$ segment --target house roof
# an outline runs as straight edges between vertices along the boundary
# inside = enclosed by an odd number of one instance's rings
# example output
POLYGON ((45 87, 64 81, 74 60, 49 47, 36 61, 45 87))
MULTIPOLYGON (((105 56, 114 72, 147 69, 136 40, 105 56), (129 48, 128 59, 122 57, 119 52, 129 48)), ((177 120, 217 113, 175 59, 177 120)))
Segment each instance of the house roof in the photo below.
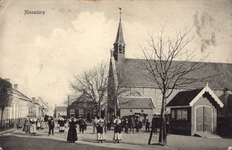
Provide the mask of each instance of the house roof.
MULTIPOLYGON (((213 89, 221 90, 225 88, 232 90, 232 64, 222 63, 211 63, 201 62, 202 67, 199 71, 194 71, 188 74, 187 78, 201 78, 206 76, 207 75, 216 75, 212 78, 210 78, 201 83, 193 84, 189 84, 183 87, 179 88, 180 89, 195 89, 199 88, 204 87, 205 83, 209 82, 210 87, 213 89)), ((134 87, 150 87, 159 88, 154 80, 154 78, 149 72, 143 65, 148 60, 142 59, 126 59, 122 62, 119 62, 115 61, 116 70, 117 72, 121 72, 119 77, 119 75, 118 74, 118 78, 123 78, 125 86, 134 87)), ((196 62, 185 62, 185 66, 190 67, 190 65, 196 62)), ((173 61, 172 65, 175 65, 179 63, 184 63, 181 61, 173 61)))
POLYGON ((56 106, 56 111, 67 111, 67 107, 65 106, 56 106))
POLYGON ((75 106, 81 107, 85 107, 86 105, 86 108, 88 103, 88 106, 95 106, 96 104, 96 102, 95 102, 84 93, 82 94, 77 98, 76 99, 74 102, 72 102, 70 106, 74 106, 77 107, 75 106))
POLYGON ((214 93, 208 86, 207 84, 204 88, 200 89, 191 90, 187 91, 182 91, 178 93, 177 94, 166 106, 168 107, 173 106, 193 106, 196 102, 202 96, 206 93, 209 95, 210 95, 208 99, 209 99, 211 103, 219 105, 221 107, 225 106, 224 105, 214 93))
POLYGON ((118 97, 118 104, 119 108, 124 109, 122 108, 127 109, 152 109, 154 108, 154 104, 153 103, 152 98, 140 97, 118 97))
POLYGON ((33 101, 31 99, 19 91, 13 88, 11 90, 12 94, 18 95, 21 100, 29 101, 33 101))

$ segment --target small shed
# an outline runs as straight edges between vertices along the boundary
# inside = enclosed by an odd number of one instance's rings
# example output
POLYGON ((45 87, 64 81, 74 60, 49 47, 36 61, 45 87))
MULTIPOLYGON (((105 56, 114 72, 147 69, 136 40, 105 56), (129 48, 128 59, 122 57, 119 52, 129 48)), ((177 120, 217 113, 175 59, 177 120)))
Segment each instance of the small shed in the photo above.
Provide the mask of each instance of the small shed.
POLYGON ((217 120, 217 109, 222 108, 223 104, 219 99, 209 87, 207 84, 204 88, 187 91, 182 91, 178 93, 177 94, 177 95, 165 106, 171 108, 170 127, 171 133, 180 134, 191 135, 198 134, 202 132, 212 132, 216 130, 217 120))

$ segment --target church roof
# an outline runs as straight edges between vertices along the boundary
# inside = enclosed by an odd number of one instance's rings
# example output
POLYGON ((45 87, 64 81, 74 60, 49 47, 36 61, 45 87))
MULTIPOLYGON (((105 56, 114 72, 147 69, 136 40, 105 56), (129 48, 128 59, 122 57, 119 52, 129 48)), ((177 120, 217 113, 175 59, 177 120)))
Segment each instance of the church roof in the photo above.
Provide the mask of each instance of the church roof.
POLYGON ((118 97, 118 104, 119 108, 124 109, 122 108, 127 109, 152 109, 154 108, 154 104, 153 103, 152 98, 140 97, 118 97))
POLYGON ((123 36, 123 32, 122 27, 121 20, 120 20, 117 33, 115 43, 113 44, 120 44, 125 45, 124 39, 123 36))
MULTIPOLYGON (((192 72, 186 77, 200 78, 204 77, 207 74, 212 75, 216 75, 212 78, 207 79, 203 82, 195 84, 190 84, 180 88, 178 89, 195 89, 200 88, 205 86, 206 82, 208 82, 211 89, 223 90, 225 88, 232 90, 232 64, 222 63, 211 63, 201 62, 201 65, 206 67, 202 67, 199 71, 192 72)), ((145 68, 142 64, 146 63, 146 59, 126 59, 122 62, 118 62, 116 60, 115 63, 117 74, 121 73, 118 75, 119 81, 120 79, 125 81, 122 86, 133 87, 147 87, 158 88, 153 76, 145 68)), ((195 63, 193 62, 186 62, 186 66, 191 66, 191 63, 195 63)), ((173 64, 181 63, 181 61, 173 61, 173 64)))

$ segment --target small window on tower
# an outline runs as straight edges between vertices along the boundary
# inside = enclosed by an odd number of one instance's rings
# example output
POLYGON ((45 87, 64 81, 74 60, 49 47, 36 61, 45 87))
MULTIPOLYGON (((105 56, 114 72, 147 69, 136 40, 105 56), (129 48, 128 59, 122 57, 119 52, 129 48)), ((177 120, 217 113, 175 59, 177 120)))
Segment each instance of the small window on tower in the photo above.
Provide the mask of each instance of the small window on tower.
POLYGON ((120 47, 119 52, 120 53, 122 53, 122 49, 120 47))

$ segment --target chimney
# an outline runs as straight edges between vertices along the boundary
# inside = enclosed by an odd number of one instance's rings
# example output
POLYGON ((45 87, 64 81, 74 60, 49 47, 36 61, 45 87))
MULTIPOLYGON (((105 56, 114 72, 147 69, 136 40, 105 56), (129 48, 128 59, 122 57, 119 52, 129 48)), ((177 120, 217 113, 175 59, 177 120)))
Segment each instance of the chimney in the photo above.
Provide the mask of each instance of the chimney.
POLYGON ((230 89, 227 88, 224 88, 223 92, 224 100, 224 105, 227 106, 228 106, 228 102, 227 97, 228 99, 228 93, 226 92, 230 89))
POLYGON ((17 90, 18 90, 18 84, 14 84, 14 89, 17 90))
POLYGON ((10 82, 10 78, 6 78, 5 80, 9 82, 10 82))
POLYGON ((35 101, 36 100, 35 97, 32 97, 32 101, 35 101))

